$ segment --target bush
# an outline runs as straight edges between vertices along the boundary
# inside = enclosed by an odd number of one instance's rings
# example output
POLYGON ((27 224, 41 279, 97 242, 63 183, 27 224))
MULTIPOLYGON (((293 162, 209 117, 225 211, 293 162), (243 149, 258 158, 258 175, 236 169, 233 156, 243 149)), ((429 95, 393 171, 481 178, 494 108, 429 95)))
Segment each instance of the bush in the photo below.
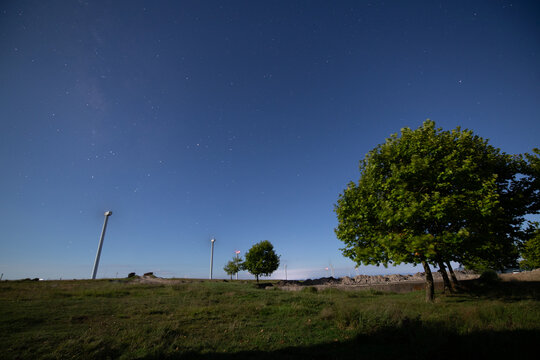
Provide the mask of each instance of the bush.
POLYGON ((486 270, 484 271, 483 271, 479 278, 479 281, 484 284, 492 284, 496 283, 500 281, 500 279, 497 273, 493 270, 486 270))

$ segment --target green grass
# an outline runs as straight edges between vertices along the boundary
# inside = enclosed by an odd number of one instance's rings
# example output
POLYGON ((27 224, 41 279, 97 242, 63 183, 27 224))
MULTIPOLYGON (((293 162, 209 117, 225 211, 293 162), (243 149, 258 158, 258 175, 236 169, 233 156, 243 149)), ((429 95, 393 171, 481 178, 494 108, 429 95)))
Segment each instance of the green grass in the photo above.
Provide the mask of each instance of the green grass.
POLYGON ((344 291, 333 289, 320 290, 308 287, 298 292, 256 288, 251 282, 193 281, 168 285, 147 285, 124 281, 95 280, 91 281, 0 282, 0 358, 16 359, 119 358, 123 359, 194 358, 232 359, 247 358, 314 358, 327 359, 454 358, 479 354, 484 357, 501 358, 532 352, 540 338, 539 283, 502 283, 486 286, 479 284, 469 286, 467 292, 450 296, 438 295, 435 304, 424 303, 424 293, 393 294, 377 291, 344 291))

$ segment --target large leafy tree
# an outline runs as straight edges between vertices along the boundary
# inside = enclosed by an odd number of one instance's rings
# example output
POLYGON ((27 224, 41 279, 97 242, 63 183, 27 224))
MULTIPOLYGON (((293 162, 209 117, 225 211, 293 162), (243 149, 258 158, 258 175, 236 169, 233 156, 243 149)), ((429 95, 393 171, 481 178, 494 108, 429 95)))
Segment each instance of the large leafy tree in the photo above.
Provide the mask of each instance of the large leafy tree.
POLYGON ((338 225, 335 231, 338 238, 345 243, 343 254, 359 264, 396 265, 401 263, 422 264, 426 275, 426 299, 432 302, 434 292, 433 281, 430 264, 438 266, 446 276, 444 269, 451 261, 460 261, 473 256, 491 263, 504 258, 503 262, 515 261, 516 253, 510 229, 516 214, 507 214, 500 203, 506 193, 512 193, 511 184, 516 174, 517 167, 515 158, 505 154, 468 130, 443 131, 436 128, 433 121, 428 120, 417 130, 401 129, 401 136, 395 134, 367 154, 360 166, 361 177, 357 185, 351 182, 339 198, 335 209, 338 219, 338 225), (504 233, 509 235, 501 239, 493 237, 504 233), (502 222, 497 225, 491 223, 497 219, 502 222))
POLYGON ((259 280, 259 276, 268 276, 278 269, 280 261, 278 256, 275 252, 272 244, 267 239, 252 246, 249 251, 245 255, 245 260, 243 263, 243 268, 255 276, 258 283, 259 280))

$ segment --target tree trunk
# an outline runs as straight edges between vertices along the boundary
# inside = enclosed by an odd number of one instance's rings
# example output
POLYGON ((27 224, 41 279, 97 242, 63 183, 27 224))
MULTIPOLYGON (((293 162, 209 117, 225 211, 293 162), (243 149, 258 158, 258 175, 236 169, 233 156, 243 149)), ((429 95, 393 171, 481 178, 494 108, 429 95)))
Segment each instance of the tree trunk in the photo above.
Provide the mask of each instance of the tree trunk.
POLYGON ((450 280, 446 271, 444 263, 440 260, 438 261, 439 271, 442 276, 444 284, 444 288, 443 293, 446 293, 447 291, 451 293, 453 293, 453 290, 450 280))
POLYGON ((448 270, 449 270, 453 285, 454 285, 454 289, 458 288, 459 287, 459 283, 451 265, 449 261, 446 262, 446 263, 448 270))
POLYGON ((259 282, 259 278, 258 274, 254 275, 256 276, 256 281, 258 285, 259 282))
POLYGON ((432 273, 430 269, 429 265, 425 260, 421 262, 423 266, 425 271, 426 293, 426 302, 433 302, 434 298, 434 285, 432 273))

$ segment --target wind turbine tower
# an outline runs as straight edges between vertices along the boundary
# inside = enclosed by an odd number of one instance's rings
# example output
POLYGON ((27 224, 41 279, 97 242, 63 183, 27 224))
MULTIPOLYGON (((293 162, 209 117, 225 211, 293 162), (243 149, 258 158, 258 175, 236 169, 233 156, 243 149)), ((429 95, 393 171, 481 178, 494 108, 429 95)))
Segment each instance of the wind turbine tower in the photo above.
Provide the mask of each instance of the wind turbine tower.
POLYGON ((213 258, 214 248, 214 244, 216 240, 217 239, 213 238, 211 240, 211 253, 210 270, 210 277, 208 278, 212 279, 213 277, 213 258))
POLYGON ((105 217, 100 239, 96 256, 92 274, 92 279, 95 279, 96 277, 97 272, 103 243, 106 229, 109 216, 112 215, 112 211, 108 211, 104 213, 105 217))

